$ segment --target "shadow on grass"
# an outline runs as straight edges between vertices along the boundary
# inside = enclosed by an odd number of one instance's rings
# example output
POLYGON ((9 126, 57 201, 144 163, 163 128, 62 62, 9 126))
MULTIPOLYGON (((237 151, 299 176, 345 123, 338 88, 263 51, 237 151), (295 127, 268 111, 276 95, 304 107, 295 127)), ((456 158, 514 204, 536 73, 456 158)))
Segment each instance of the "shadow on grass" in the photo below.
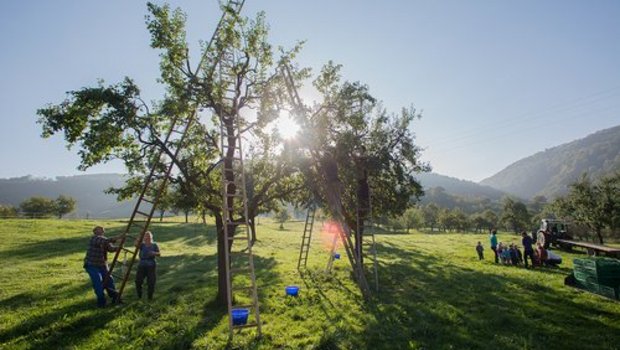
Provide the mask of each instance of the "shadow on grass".
MULTIPOLYGON (((620 339, 618 326, 612 326, 597 317, 606 311, 588 304, 575 302, 570 299, 571 291, 560 292, 539 283, 512 277, 478 271, 447 264, 437 257, 411 250, 404 250, 387 243, 379 245, 382 260, 392 262, 380 267, 381 292, 377 296, 376 302, 366 305, 372 317, 364 332, 367 347, 375 349, 426 348, 473 348, 480 349, 500 347, 504 349, 543 348, 568 348, 578 345, 582 349, 614 348, 620 339), (584 334, 578 331, 581 327, 601 330, 596 334, 584 334)), ((544 273, 559 273, 562 271, 545 269, 544 273)), ((607 313, 611 319, 615 315, 607 313)))
MULTIPOLYGON (((144 332, 150 326, 157 326, 157 322, 164 322, 168 318, 182 317, 184 312, 191 312, 201 316, 197 318, 189 318, 187 323, 177 325, 183 329, 177 332, 172 331, 165 337, 158 339, 155 347, 164 348, 190 348, 193 342, 218 325, 227 313, 226 306, 220 306, 215 300, 217 289, 217 260, 215 255, 204 256, 196 254, 165 256, 158 259, 158 278, 154 301, 150 303, 136 300, 133 277, 129 280, 123 298, 125 304, 99 309, 95 308, 95 296, 84 272, 85 282, 66 285, 52 285, 40 291, 25 292, 0 301, 1 310, 6 311, 28 312, 30 316, 12 326, 0 331, 0 342, 28 348, 41 349, 70 348, 88 340, 102 331, 114 333, 124 339, 124 344, 141 347, 153 337, 144 332), (38 303, 34 307, 27 309, 29 303, 38 303), (118 325, 130 323, 129 329, 118 325), (84 295, 88 295, 88 300, 84 300, 84 295)), ((254 256, 258 284, 274 283, 278 276, 273 273, 275 263, 274 259, 254 256)))
MULTIPOLYGON (((88 246, 88 242, 92 235, 90 232, 85 232, 83 236, 68 238, 55 238, 51 237, 47 240, 23 244, 18 247, 0 252, 0 260, 10 259, 28 261, 49 259, 81 252, 85 252, 88 246)), ((164 243, 168 241, 176 240, 180 238, 182 243, 192 246, 198 246, 215 244, 216 236, 216 230, 214 226, 201 224, 167 223, 153 223, 149 229, 153 232, 156 241, 164 243)), ((116 227, 107 228, 106 235, 111 237, 123 233, 125 226, 116 227)))

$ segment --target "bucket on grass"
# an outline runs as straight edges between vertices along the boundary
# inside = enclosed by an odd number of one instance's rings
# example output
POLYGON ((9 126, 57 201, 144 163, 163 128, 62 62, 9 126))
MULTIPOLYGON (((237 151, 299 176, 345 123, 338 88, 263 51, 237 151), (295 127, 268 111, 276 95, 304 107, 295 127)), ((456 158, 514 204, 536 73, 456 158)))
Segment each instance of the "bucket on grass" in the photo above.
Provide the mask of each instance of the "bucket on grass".
POLYGON ((233 326, 239 326, 247 324, 248 317, 249 313, 249 309, 232 309, 231 314, 233 326))
POLYGON ((291 296, 298 296, 299 291, 299 287, 297 286, 291 285, 293 286, 287 286, 285 287, 286 295, 291 296))
POLYGON ((338 259, 336 260, 340 259, 340 254, 338 253, 334 253, 334 259, 338 259))

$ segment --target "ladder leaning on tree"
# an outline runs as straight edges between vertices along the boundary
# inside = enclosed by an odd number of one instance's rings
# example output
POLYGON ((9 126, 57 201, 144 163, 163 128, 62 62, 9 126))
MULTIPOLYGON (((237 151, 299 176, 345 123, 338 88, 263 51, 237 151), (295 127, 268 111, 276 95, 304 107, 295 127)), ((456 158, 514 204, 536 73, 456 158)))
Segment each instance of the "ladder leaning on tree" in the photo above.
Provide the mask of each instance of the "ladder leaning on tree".
POLYGON ((299 257, 297 266, 297 270, 301 271, 303 264, 303 268, 306 268, 312 235, 316 211, 316 207, 314 203, 313 203, 308 206, 302 238, 299 257))
MULTIPOLYGON (((164 147, 155 153, 154 161, 148 174, 145 178, 140 194, 125 230, 117 243, 118 248, 110 264, 108 272, 104 278, 105 285, 112 277, 121 281, 117 299, 121 298, 139 252, 139 246, 142 242, 160 199, 165 189, 170 174, 174 165, 173 160, 183 146, 186 134, 196 118, 196 111, 186 119, 178 116, 173 117, 168 131, 162 143, 164 147), (123 262, 119 261, 121 252, 123 253, 123 262), (114 272, 118 265, 120 273, 114 272), (130 248, 126 247, 129 239, 130 248)), ((245 0, 234 1, 230 0, 224 8, 224 12, 215 30, 196 71, 199 71, 213 49, 218 50, 217 42, 220 38, 220 30, 237 19, 245 0)), ((217 54, 209 58, 213 58, 212 66, 216 66, 221 55, 217 54)))
POLYGON ((163 141, 164 147, 159 150, 152 159, 153 164, 144 182, 136 204, 126 227, 117 244, 118 248, 114 255, 104 280, 104 285, 109 282, 111 277, 121 281, 117 299, 121 299, 123 293, 139 251, 139 247, 149 226, 160 199, 165 190, 166 184, 174 165, 173 159, 175 159, 183 145, 187 131, 196 119, 196 114, 194 113, 184 120, 180 116, 175 116, 163 141), (115 268, 120 265, 120 273, 115 273, 115 268), (121 252, 124 252, 122 261, 120 261, 121 252))
MULTIPOLYGON (((351 230, 345 221, 342 213, 341 192, 338 185, 326 180, 324 193, 333 218, 340 226, 334 235, 327 268, 328 272, 330 270, 334 260, 334 252, 338 241, 341 241, 353 271, 356 282, 361 291, 364 298, 370 298, 370 290, 359 258, 355 251, 351 238, 351 230)), ((307 116, 307 111, 300 98, 298 92, 294 83, 290 68, 285 61, 280 66, 281 75, 284 80, 288 94, 295 112, 307 116)))
MULTIPOLYGON (((232 337, 234 329, 256 327, 259 337, 261 333, 261 324, 252 244, 250 231, 251 227, 248 214, 248 202, 243 157, 241 117, 238 113, 236 100, 242 84, 235 73, 235 65, 238 58, 229 46, 222 46, 219 61, 219 77, 221 85, 221 97, 220 104, 222 113, 219 117, 220 121, 221 159, 222 209, 224 236, 224 244, 226 284, 226 293, 229 327, 229 336, 232 337), (250 309, 254 322, 239 324, 234 323, 233 309, 250 309), (235 231, 241 227, 245 234, 235 235, 235 231), (237 240, 245 243, 236 249, 234 244, 237 240), (236 213, 238 218, 233 218, 236 213)), ((243 5, 243 1, 233 3, 239 8, 243 5)))

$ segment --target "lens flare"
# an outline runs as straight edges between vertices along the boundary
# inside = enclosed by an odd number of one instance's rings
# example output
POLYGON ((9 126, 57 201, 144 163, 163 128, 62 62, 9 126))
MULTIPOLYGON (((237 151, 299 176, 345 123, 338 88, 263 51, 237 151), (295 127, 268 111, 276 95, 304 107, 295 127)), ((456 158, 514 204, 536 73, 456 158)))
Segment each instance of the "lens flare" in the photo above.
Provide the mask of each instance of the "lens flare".
POLYGON ((321 231, 320 236, 321 234, 321 240, 323 248, 327 251, 331 250, 335 240, 336 243, 335 246, 336 251, 342 247, 342 242, 340 238, 340 232, 342 232, 342 227, 338 222, 331 220, 324 222, 321 231))

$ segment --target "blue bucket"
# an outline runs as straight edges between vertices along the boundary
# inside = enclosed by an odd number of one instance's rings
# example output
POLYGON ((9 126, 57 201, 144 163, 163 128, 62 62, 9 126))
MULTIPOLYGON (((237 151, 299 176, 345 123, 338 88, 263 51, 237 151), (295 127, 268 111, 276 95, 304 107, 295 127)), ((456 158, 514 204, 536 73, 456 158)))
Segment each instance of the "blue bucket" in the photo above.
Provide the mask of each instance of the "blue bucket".
POLYGON ((232 309, 231 313, 232 321, 232 322, 234 326, 238 326, 247 324, 248 317, 249 313, 249 309, 232 309))
POLYGON ((334 259, 338 259, 336 260, 340 259, 340 254, 338 253, 334 253, 334 259))
POLYGON ((286 288, 285 286, 286 295, 293 296, 298 296, 299 291, 299 287, 297 286, 287 286, 286 288))

